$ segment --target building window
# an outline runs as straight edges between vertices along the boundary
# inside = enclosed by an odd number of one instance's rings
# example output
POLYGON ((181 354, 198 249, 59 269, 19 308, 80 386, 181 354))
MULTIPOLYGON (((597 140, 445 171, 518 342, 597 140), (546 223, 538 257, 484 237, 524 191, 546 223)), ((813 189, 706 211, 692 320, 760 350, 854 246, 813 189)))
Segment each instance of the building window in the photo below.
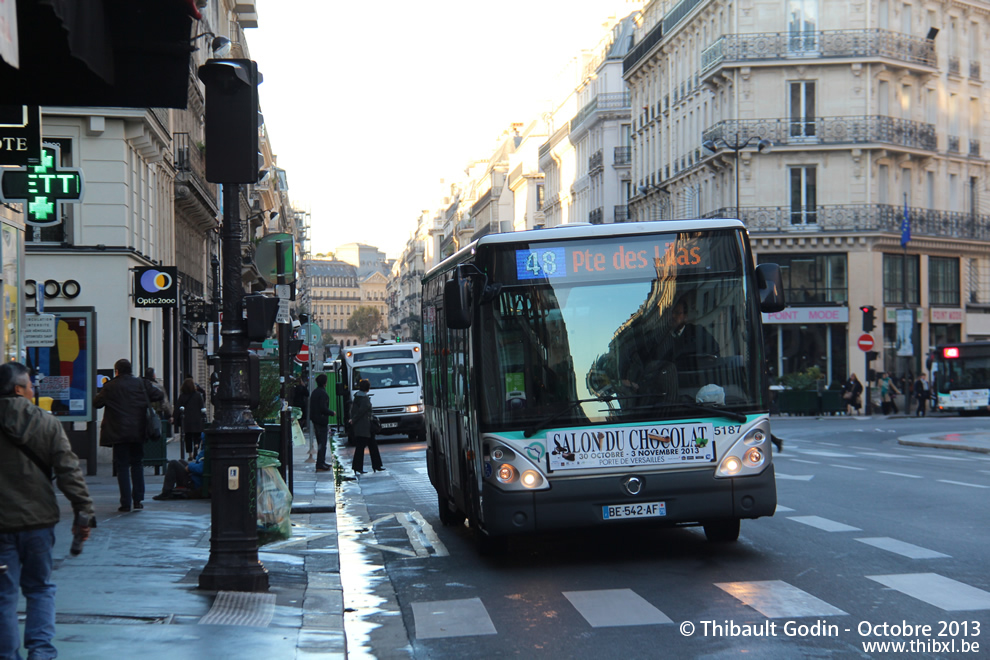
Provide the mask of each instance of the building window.
POLYGON ((816 138, 815 109, 816 83, 812 81, 790 82, 790 136, 800 142, 808 141, 807 138, 816 138))
POLYGON ((798 225, 817 224, 816 173, 816 166, 789 167, 790 190, 791 225, 798 225))
POLYGON ((818 26, 818 0, 788 0, 788 45, 791 52, 811 54, 818 50, 817 46, 818 26))
POLYGON ((941 306, 960 307, 960 294, 959 259, 952 257, 929 257, 929 304, 935 306, 941 306))
MULTIPOLYGON (((905 305, 904 290, 905 289, 903 268, 905 255, 901 254, 883 254, 883 271, 884 305, 905 305)), ((920 300, 919 291, 919 255, 907 255, 907 304, 918 305, 920 300)))
POLYGON ((785 299, 789 305, 840 304, 848 301, 848 289, 847 258, 845 254, 768 254, 759 256, 760 263, 776 263, 780 267, 784 288, 785 299))

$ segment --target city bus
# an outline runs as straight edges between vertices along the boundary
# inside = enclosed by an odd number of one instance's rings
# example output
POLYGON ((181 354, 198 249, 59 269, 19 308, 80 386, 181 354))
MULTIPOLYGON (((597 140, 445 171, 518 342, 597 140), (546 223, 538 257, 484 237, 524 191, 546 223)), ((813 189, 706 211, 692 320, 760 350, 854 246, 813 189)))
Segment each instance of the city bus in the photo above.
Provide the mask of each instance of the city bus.
POLYGON ((335 370, 339 408, 345 411, 343 422, 348 440, 353 441, 350 425, 347 421, 353 394, 358 391, 358 382, 366 378, 369 382, 373 413, 381 422, 381 435, 405 434, 411 439, 422 441, 424 437, 424 407, 421 368, 422 356, 420 343, 411 342, 398 342, 391 340, 379 340, 365 345, 346 347, 340 355, 335 370))
POLYGON ((936 347, 930 368, 935 410, 942 412, 955 412, 966 413, 986 410, 990 396, 990 342, 970 342, 940 345, 936 347))
POLYGON ((736 541, 742 519, 771 516, 777 507, 761 314, 784 309, 780 272, 775 264, 754 265, 747 232, 741 221, 724 219, 565 226, 483 236, 444 260, 424 276, 422 308, 428 476, 438 495, 439 518, 444 525, 471 524, 483 552, 503 550, 510 536, 549 530, 618 525, 701 525, 709 541, 736 541))

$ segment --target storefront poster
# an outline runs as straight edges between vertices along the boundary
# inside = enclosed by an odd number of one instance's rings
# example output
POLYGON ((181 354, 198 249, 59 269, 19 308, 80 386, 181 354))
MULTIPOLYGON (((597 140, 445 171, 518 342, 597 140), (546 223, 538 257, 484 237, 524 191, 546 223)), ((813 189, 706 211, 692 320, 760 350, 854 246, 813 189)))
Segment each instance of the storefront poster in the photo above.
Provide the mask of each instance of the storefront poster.
POLYGON ((28 361, 36 366, 41 375, 36 388, 40 404, 63 421, 92 421, 94 416, 92 401, 95 394, 96 377, 95 364, 95 311, 91 308, 46 308, 45 312, 56 316, 56 342, 54 347, 26 348, 28 361))

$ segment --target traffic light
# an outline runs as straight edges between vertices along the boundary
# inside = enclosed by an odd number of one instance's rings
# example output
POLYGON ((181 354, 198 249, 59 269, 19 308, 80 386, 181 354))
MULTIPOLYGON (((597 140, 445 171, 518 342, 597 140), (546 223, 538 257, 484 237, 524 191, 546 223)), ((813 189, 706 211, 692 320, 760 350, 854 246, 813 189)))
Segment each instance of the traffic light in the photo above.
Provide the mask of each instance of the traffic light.
POLYGON ((869 333, 875 328, 875 307, 870 305, 860 307, 863 314, 863 323, 862 327, 863 331, 869 333))
POLYGON ((866 357, 868 362, 872 362, 878 359, 879 355, 878 351, 869 351, 866 353, 866 357))
POLYGON ((244 296, 244 302, 246 310, 247 334, 249 341, 263 341, 267 339, 277 318, 279 306, 279 298, 258 294, 244 296))
POLYGON ((211 59, 199 68, 198 75, 206 87, 205 140, 209 155, 206 161, 206 179, 213 183, 240 184, 257 183, 260 175, 258 134, 259 128, 258 84, 262 81, 255 61, 247 59, 211 59))

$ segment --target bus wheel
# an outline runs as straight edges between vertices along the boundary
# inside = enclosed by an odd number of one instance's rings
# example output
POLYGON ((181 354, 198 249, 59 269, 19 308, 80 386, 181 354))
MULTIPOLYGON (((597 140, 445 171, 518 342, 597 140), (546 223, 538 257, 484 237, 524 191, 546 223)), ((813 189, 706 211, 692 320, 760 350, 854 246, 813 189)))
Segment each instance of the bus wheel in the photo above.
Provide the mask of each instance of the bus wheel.
POLYGON ((718 543, 733 542, 737 541, 740 530, 740 520, 736 518, 704 522, 703 527, 706 537, 709 542, 718 543))
POLYGON ((450 505, 445 497, 438 493, 438 508, 440 521, 445 526, 456 526, 463 525, 465 518, 464 514, 459 511, 451 510, 450 505))

